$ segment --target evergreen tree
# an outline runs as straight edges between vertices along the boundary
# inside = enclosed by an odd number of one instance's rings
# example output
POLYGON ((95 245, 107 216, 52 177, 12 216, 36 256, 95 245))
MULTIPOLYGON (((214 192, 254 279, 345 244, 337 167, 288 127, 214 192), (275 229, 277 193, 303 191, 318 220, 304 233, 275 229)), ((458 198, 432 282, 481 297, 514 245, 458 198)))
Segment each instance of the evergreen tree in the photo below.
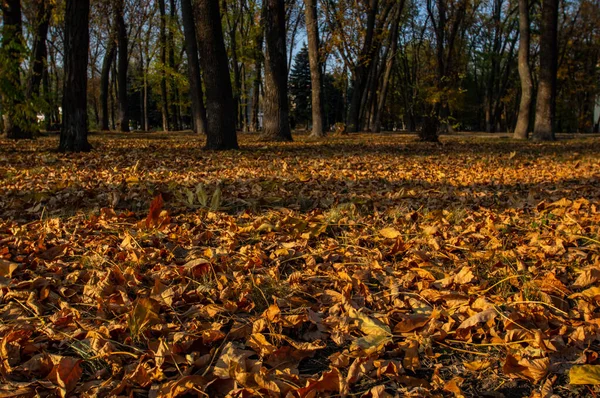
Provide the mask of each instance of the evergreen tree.
POLYGON ((297 124, 304 124, 308 126, 310 122, 312 109, 311 102, 311 81, 310 66, 308 49, 306 43, 295 57, 290 75, 289 88, 291 99, 291 109, 292 125, 297 124))

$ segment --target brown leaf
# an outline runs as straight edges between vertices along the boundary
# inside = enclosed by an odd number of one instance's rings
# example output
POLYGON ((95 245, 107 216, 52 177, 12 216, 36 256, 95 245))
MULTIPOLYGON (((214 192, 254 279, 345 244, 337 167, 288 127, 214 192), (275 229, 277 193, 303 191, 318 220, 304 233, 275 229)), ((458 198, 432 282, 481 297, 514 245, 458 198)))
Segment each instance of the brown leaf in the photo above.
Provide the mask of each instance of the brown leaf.
POLYGON ((159 217, 161 213, 164 202, 163 201, 162 194, 160 194, 155 197, 151 203, 148 215, 145 223, 147 228, 155 227, 158 226, 159 217))
POLYGON ((421 328, 427 324, 432 317, 426 315, 420 314, 414 314, 412 315, 405 316, 403 320, 396 324, 394 328, 394 333, 408 333, 421 328))
POLYGON ((524 358, 519 360, 515 357, 509 354, 503 366, 503 370, 505 374, 516 377, 528 380, 534 383, 536 383, 543 379, 548 373, 550 362, 548 358, 534 359, 530 360, 524 358))
POLYGON ((61 397, 66 398, 70 392, 74 390, 82 375, 83 371, 80 365, 82 360, 70 357, 57 357, 52 359, 55 364, 51 372, 47 377, 47 379, 59 387, 59 390, 61 397))
POLYGON ((159 309, 159 305, 155 300, 147 298, 142 298, 137 300, 131 313, 129 316, 129 328, 132 336, 136 337, 146 328, 156 323, 160 323, 160 318, 158 314, 159 309))
POLYGON ((340 392, 341 376, 338 370, 335 368, 325 373, 317 380, 309 380, 306 386, 297 390, 297 394, 299 395, 299 398, 311 398, 316 397, 318 393, 333 393, 340 392))
POLYGON ((47 261, 51 261, 57 258, 58 257, 63 255, 68 247, 68 244, 62 244, 53 247, 39 254, 39 257, 47 261))
POLYGON ((495 308, 489 308, 470 317, 461 323, 458 329, 464 329, 472 327, 477 325, 481 323, 485 323, 491 320, 496 318, 498 314, 495 308))

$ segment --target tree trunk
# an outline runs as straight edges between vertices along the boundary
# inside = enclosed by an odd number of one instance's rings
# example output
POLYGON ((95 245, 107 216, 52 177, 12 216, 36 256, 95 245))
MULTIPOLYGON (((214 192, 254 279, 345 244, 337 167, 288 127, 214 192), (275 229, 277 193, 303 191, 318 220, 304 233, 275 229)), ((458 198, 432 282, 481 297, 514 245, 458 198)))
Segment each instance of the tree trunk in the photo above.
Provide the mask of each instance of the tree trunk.
POLYGON ((263 58, 262 54, 263 52, 264 32, 261 27, 255 50, 256 51, 255 70, 255 75, 253 91, 252 110, 251 132, 258 132, 260 129, 259 113, 260 109, 260 94, 262 83, 262 64, 263 58))
POLYGON ((87 139, 87 74, 89 39, 89 22, 90 0, 66 0, 65 25, 64 41, 65 45, 64 54, 64 62, 65 74, 62 105, 63 111, 63 120, 60 138, 59 150, 63 152, 77 152, 88 151, 92 148, 87 139))
POLYGON ((359 131, 360 123, 361 105, 364 88, 368 77, 369 70, 368 65, 368 55, 372 52, 372 48, 375 24, 378 7, 378 0, 370 0, 365 39, 358 61, 358 64, 355 69, 353 87, 353 93, 350 101, 350 105, 348 109, 346 129, 347 133, 359 131))
POLYGON ((264 5, 265 37, 266 42, 265 57, 265 83, 264 106, 264 126, 262 138, 269 141, 292 141, 289 119, 289 108, 287 92, 288 88, 287 75, 287 61, 285 25, 285 0, 265 0, 264 5))
POLYGON ((30 63, 31 63, 31 70, 28 83, 27 92, 27 98, 31 99, 35 96, 39 96, 40 92, 40 87, 42 80, 47 57, 47 48, 46 44, 47 36, 52 9, 52 4, 44 0, 36 1, 37 10, 36 11, 34 40, 30 63))
POLYGON ((543 0, 540 37, 540 63, 539 82, 537 96, 535 122, 533 135, 533 139, 537 141, 546 140, 555 140, 555 135, 554 127, 555 121, 556 89, 558 59, 558 49, 557 45, 558 27, 558 14, 559 0, 543 0))
POLYGON ((166 18, 165 0, 158 0, 160 16, 160 32, 159 36, 160 46, 160 61, 161 67, 160 76, 161 106, 163 131, 169 131, 169 102, 168 100, 166 70, 167 64, 167 47, 166 18))
POLYGON ((9 0, 5 1, 0 1, 0 6, 3 13, 2 38, 1 38, 3 57, 7 57, 6 68, 3 72, 7 87, 4 87, 5 91, 2 99, 3 103, 3 109, 4 129, 8 138, 15 139, 28 139, 32 138, 32 129, 23 128, 24 120, 17 120, 17 108, 22 106, 24 101, 21 85, 20 68, 24 43, 22 32, 22 17, 20 0, 9 0))
POLYGON ((128 59, 128 34, 124 19, 124 0, 117 0, 115 6, 115 25, 117 34, 118 56, 118 76, 119 108, 119 127, 121 132, 129 132, 128 98, 127 87, 128 59))
POLYGON ((529 62, 530 42, 530 29, 529 4, 529 0, 519 0, 519 23, 520 37, 518 59, 518 67, 521 85, 521 97, 516 128, 514 134, 514 139, 527 139, 529 134, 530 117, 533 89, 533 84, 529 62))
POLYGON ((319 138, 325 136, 324 122, 323 117, 323 93, 322 89, 323 81, 321 70, 321 65, 319 51, 320 46, 319 41, 317 6, 317 0, 305 0, 305 14, 308 43, 309 57, 311 77, 312 111, 312 130, 311 137, 319 138))
POLYGON ((221 18, 218 2, 211 0, 197 0, 196 14, 198 41, 200 53, 200 61, 205 83, 207 101, 206 105, 207 115, 207 136, 206 149, 222 150, 238 148, 237 137, 235 127, 235 120, 231 117, 234 113, 234 104, 226 50, 223 37, 221 18))
POLYGON ((100 84, 101 121, 101 131, 110 131, 110 116, 108 103, 110 86, 110 70, 114 60, 116 49, 114 39, 110 36, 105 56, 104 56, 101 73, 100 84))
POLYGON ((178 107, 179 99, 179 91, 175 77, 176 66, 175 63, 175 46, 173 30, 176 23, 176 19, 177 17, 175 0, 170 0, 170 15, 168 33, 168 62, 169 72, 171 75, 170 83, 171 89, 171 107, 170 111, 171 115, 171 124, 174 131, 177 131, 181 129, 179 121, 178 107))
POLYGON ((391 39, 390 51, 387 61, 380 94, 377 103, 378 104, 376 112, 373 131, 378 134, 381 130, 381 124, 382 116, 386 101, 387 93, 395 59, 397 55, 396 53, 398 44, 399 27, 405 3, 405 0, 402 0, 398 7, 395 17, 392 23, 392 30, 390 35, 391 39))
POLYGON ((198 47, 193 9, 191 0, 182 0, 181 3, 186 50, 188 61, 188 73, 190 85, 190 89, 192 117, 194 132, 201 134, 206 134, 206 110, 204 104, 203 93, 198 55, 198 47))

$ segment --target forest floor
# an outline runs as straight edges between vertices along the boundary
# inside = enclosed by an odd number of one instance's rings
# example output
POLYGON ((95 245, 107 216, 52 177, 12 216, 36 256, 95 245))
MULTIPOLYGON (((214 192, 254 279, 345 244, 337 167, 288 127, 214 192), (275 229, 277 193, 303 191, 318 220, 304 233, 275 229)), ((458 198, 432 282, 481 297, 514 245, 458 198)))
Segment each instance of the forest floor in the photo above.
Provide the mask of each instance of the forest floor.
POLYGON ((0 141, 0 397, 70 396, 174 397, 178 396, 401 397, 543 397, 596 396, 600 391, 600 179, 600 138, 587 138, 540 144, 491 138, 443 137, 440 145, 420 143, 406 135, 355 135, 316 142, 301 138, 295 143, 264 144, 242 134, 240 151, 206 152, 201 139, 190 134, 95 134, 90 138, 95 150, 88 154, 58 154, 56 136, 25 142, 0 141))

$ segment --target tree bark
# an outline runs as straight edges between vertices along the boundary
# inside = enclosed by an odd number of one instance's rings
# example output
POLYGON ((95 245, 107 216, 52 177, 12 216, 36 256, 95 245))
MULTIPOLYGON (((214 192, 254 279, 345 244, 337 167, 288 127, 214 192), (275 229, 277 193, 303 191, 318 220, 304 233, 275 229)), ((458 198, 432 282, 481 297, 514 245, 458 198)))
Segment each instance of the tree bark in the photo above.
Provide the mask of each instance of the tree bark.
POLYGON ((533 84, 529 62, 530 42, 530 29, 529 4, 529 0, 519 0, 519 27, 520 35, 518 59, 518 67, 521 85, 521 97, 516 128, 514 132, 514 139, 527 139, 529 135, 530 117, 533 89, 533 84))
POLYGON ((177 20, 176 7, 175 0, 170 0, 170 14, 168 34, 168 61, 169 71, 171 75, 170 83, 171 89, 171 111, 170 109, 171 117, 171 124, 174 131, 177 131, 181 129, 178 109, 179 97, 179 91, 175 77, 176 66, 175 63, 175 46, 173 30, 177 20))
POLYGON ((92 150, 87 138, 87 74, 89 39, 89 22, 90 0, 66 0, 64 44, 64 61, 65 75, 63 89, 63 99, 62 103, 63 113, 63 120, 60 138, 59 152, 79 152, 92 150))
POLYGON ((377 103, 377 107, 373 131, 378 134, 381 130, 382 116, 386 101, 387 93, 395 59, 397 55, 396 53, 398 44, 398 40, 400 23, 405 3, 405 0, 401 0, 392 23, 392 30, 390 34, 391 43, 389 56, 387 60, 380 94, 377 103))
POLYGON ((192 117, 194 132, 200 134, 206 134, 206 111, 204 103, 204 97, 200 72, 200 67, 198 55, 198 47, 193 9, 191 0, 182 0, 181 3, 186 50, 188 61, 188 73, 190 85, 190 89, 192 117))
POLYGON ((5 92, 2 99, 3 103, 3 109, 4 129, 8 138, 15 139, 28 139, 32 138, 32 129, 23 128, 24 120, 17 120, 17 108, 24 106, 21 84, 20 67, 24 42, 22 31, 22 17, 20 0, 8 0, 6 1, 0 1, 0 5, 3 15, 2 36, 1 40, 2 46, 2 56, 7 57, 6 68, 2 73, 4 74, 4 80, 9 87, 5 87, 5 92))
POLYGON ((365 39, 354 73, 353 91, 348 111, 346 129, 346 133, 357 132, 360 128, 360 123, 361 105, 364 88, 367 82, 369 71, 368 62, 369 54, 371 54, 377 13, 379 4, 378 0, 370 0, 365 39))
POLYGON ((198 0, 196 10, 197 32, 199 41, 200 61, 205 83, 207 101, 206 105, 207 115, 207 136, 206 149, 221 150, 238 148, 237 137, 235 127, 235 120, 231 117, 234 113, 234 104, 226 50, 223 37, 221 18, 218 2, 211 0, 198 0))
POLYGON ((167 60, 167 47, 166 18, 165 0, 158 0, 160 16, 160 31, 159 35, 160 47, 160 61, 161 65, 160 78, 161 104, 162 119, 163 131, 169 131, 169 104, 167 88, 167 78, 166 74, 167 60))
POLYGON ((556 90, 558 59, 558 14, 559 0, 543 0, 540 37, 540 64, 539 81, 536 106, 536 113, 533 136, 533 140, 540 141, 555 140, 555 120, 556 90))
POLYGON ((127 28, 124 19, 124 0, 117 0, 115 4, 115 25, 117 34, 118 56, 118 76, 119 108, 119 128, 121 132, 129 132, 128 98, 127 87, 128 59, 128 37, 127 28))
POLYGON ((263 134, 261 139, 269 141, 292 141, 289 117, 287 70, 287 61, 285 23, 285 0, 265 0, 264 5, 265 37, 266 44, 265 53, 265 80, 263 134))
POLYGON ((253 91, 251 130, 253 132, 258 132, 260 128, 259 114, 260 110, 260 94, 262 83, 263 46, 264 38, 263 22, 261 19, 261 25, 257 39, 255 51, 256 51, 255 56, 256 56, 254 69, 255 71, 255 75, 253 91))
POLYGON ((321 71, 320 52, 317 7, 317 0, 305 0, 305 15, 308 40, 308 47, 311 77, 312 111, 312 130, 311 137, 319 138, 325 136, 323 113, 323 90, 322 92, 323 80, 321 71))
POLYGON ((109 42, 107 48, 104 58, 101 72, 100 85, 101 120, 101 131, 110 131, 110 115, 108 103, 110 86, 110 70, 115 56, 116 50, 115 43, 113 38, 109 38, 109 42))
POLYGON ((30 62, 31 66, 27 90, 27 96, 29 99, 40 94, 40 89, 47 57, 47 50, 46 41, 53 4, 46 1, 40 0, 36 2, 37 8, 35 22, 35 30, 32 53, 30 62))

